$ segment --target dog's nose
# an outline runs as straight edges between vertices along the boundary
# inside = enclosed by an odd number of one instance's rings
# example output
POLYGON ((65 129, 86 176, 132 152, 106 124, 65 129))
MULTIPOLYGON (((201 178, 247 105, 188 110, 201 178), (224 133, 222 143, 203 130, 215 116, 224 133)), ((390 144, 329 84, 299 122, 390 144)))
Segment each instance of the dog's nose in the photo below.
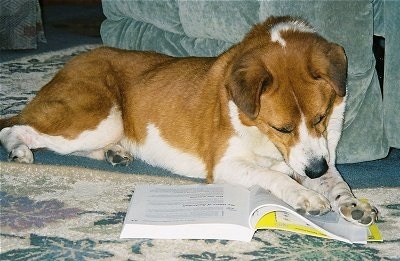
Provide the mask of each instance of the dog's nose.
POLYGON ((309 165, 307 166, 305 170, 305 174, 310 178, 313 179, 321 177, 324 173, 325 174, 328 169, 328 165, 326 160, 323 158, 315 158, 311 160, 309 165))

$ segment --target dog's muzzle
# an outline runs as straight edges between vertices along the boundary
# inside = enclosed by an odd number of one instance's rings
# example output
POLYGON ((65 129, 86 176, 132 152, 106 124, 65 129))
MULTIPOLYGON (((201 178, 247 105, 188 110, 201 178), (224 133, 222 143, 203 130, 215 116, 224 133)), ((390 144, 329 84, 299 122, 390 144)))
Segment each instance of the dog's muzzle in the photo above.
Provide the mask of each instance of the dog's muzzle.
POLYGON ((305 169, 305 173, 309 178, 313 179, 321 177, 322 175, 326 173, 328 169, 328 165, 326 160, 324 159, 326 158, 313 158, 305 169))

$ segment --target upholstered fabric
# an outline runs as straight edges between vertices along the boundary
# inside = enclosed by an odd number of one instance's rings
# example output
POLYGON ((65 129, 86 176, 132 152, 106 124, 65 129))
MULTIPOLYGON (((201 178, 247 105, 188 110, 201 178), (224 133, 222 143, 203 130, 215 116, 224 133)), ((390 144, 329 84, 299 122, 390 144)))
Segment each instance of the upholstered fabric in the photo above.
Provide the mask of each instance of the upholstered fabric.
POLYGON ((389 143, 392 147, 400 148, 400 1, 378 1, 375 6, 376 10, 375 29, 375 34, 385 38, 385 47, 384 80, 383 97, 385 130, 389 143))
MULTIPOLYGON (((121 1, 103 0, 103 8, 107 19, 102 23, 101 34, 105 45, 134 50, 151 50, 175 56, 216 56, 241 40, 253 24, 263 21, 269 16, 290 15, 305 18, 315 27, 320 34, 329 40, 341 44, 345 49, 349 60, 348 83, 348 94, 343 135, 338 148, 338 163, 346 163, 377 159, 387 155, 389 146, 400 146, 400 129, 399 118, 392 110, 399 105, 399 76, 388 75, 399 69, 399 58, 395 61, 397 68, 386 63, 385 82, 384 92, 392 97, 383 100, 375 67, 375 61, 372 49, 374 30, 379 30, 399 44, 399 32, 394 30, 392 21, 386 19, 386 12, 391 12, 392 19, 400 19, 386 2, 365 0, 355 1, 196 1, 171 0, 167 1, 139 1, 131 0, 121 1), (386 82, 388 77, 392 82, 386 82), (390 134, 385 133, 385 127, 390 134), (391 86, 386 90, 386 85, 391 86)), ((394 52, 393 48, 386 51, 394 52)))
POLYGON ((2 0, 0 4, 1 5, 0 12, 0 49, 36 49, 38 42, 46 42, 44 34, 40 5, 39 4, 39 0, 2 0))

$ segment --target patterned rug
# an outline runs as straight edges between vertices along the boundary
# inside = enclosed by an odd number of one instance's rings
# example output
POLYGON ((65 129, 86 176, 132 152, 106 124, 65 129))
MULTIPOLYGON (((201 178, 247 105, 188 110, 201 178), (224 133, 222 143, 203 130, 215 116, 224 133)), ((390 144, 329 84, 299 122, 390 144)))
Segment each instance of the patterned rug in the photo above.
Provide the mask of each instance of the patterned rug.
MULTIPOLYGON (((365 245, 353 245, 331 240, 317 238, 280 231, 258 231, 250 243, 219 240, 153 240, 149 239, 127 240, 120 240, 119 235, 130 198, 135 185, 139 183, 184 184, 198 182, 194 180, 183 179, 170 175, 125 174, 114 171, 102 171, 84 168, 35 164, 29 165, 0 162, 0 204, 1 209, 0 228, 0 237, 1 243, 0 260, 224 260, 400 260, 400 233, 400 188, 376 188, 355 190, 356 196, 368 198, 379 208, 381 214, 378 225, 384 239, 384 243, 369 243, 365 245)), ((33 96, 39 87, 46 83, 63 64, 73 56, 95 46, 82 46, 35 57, 29 57, 2 64, 0 70, 0 115, 11 115, 19 111, 33 96)))
POLYGON ((285 232, 259 230, 250 243, 219 240, 153 240, 149 239, 127 240, 120 240, 119 235, 130 198, 135 184, 142 183, 175 184, 186 184, 194 182, 176 178, 145 175, 131 175, 90 170, 79 168, 20 164, 0 162, 1 172, 1 249, 0 260, 91 260, 95 259, 116 260, 283 260, 363 260, 400 259, 398 248, 400 241, 399 231, 400 223, 400 195, 397 188, 362 189, 354 192, 361 197, 373 197, 381 212, 381 218, 378 224, 385 241, 381 243, 369 243, 365 245, 353 245, 331 240, 322 239, 285 232))
POLYGON ((17 60, 3 63, 0 66, 0 116, 9 116, 15 114, 21 110, 29 100, 31 100, 38 90, 44 85, 51 80, 54 75, 68 60, 82 52, 87 51, 96 47, 96 45, 85 45, 59 51, 45 53, 41 55, 25 57, 17 60))

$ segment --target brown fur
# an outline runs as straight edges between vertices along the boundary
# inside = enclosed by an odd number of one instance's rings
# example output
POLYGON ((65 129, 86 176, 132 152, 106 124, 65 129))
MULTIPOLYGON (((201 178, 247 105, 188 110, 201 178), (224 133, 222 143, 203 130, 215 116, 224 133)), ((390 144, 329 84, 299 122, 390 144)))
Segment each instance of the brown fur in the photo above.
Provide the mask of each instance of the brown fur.
POLYGON ((273 17, 264 23, 254 27, 243 41, 217 58, 175 58, 164 55, 148 52, 126 51, 113 48, 103 47, 79 56, 67 64, 38 94, 17 117, 0 121, 0 127, 4 127, 19 124, 29 125, 42 133, 73 139, 83 131, 93 129, 108 115, 112 106, 117 106, 122 113, 125 137, 140 143, 145 139, 147 123, 156 123, 161 132, 162 137, 172 146, 189 153, 199 156, 207 165, 207 181, 212 182, 213 167, 223 154, 229 138, 233 133, 228 110, 228 101, 233 100, 241 111, 240 117, 243 123, 250 126, 256 126, 268 136, 287 159, 291 146, 297 142, 298 138, 296 131, 300 118, 300 110, 306 115, 308 129, 316 136, 325 135, 326 120, 332 110, 332 106, 340 102, 345 93, 346 59, 342 48, 325 40, 317 35, 292 32, 282 33, 289 45, 284 48, 277 43, 271 42, 266 28, 277 21, 273 17), (289 135, 276 130, 292 131, 289 135))

